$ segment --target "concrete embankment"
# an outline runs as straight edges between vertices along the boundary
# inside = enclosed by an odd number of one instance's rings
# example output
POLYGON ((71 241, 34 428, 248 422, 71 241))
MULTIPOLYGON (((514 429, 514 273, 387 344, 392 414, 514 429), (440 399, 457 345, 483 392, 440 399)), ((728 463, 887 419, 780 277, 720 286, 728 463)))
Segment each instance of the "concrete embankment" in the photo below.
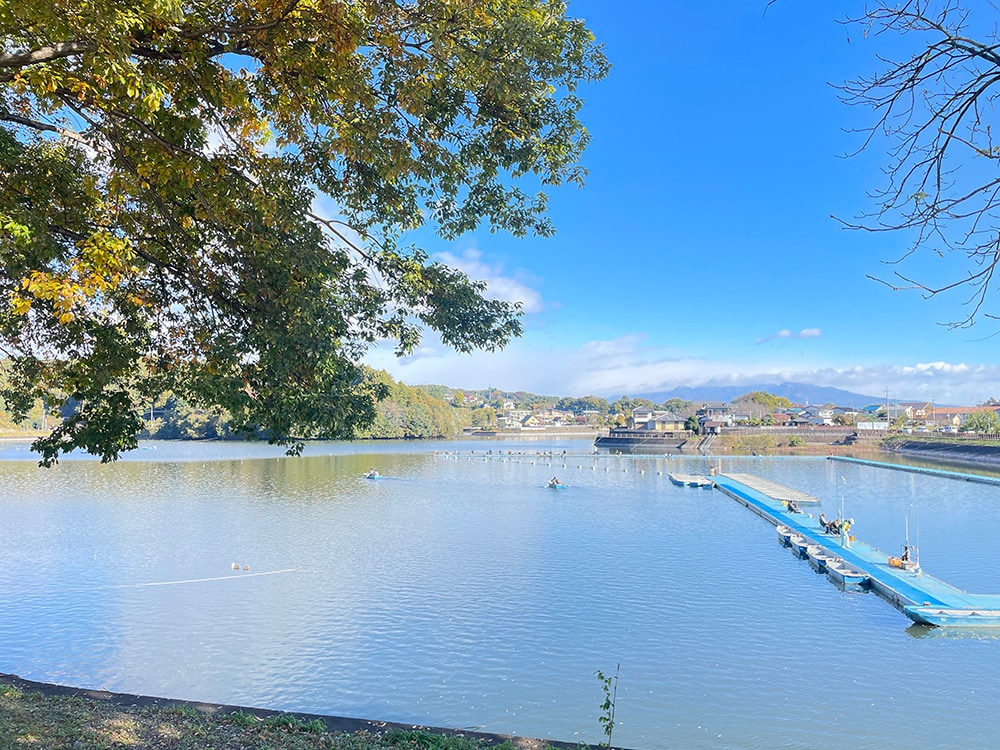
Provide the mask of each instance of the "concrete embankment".
POLYGON ((985 444, 965 444, 961 442, 916 440, 892 440, 882 444, 883 450, 909 456, 926 458, 951 463, 972 464, 981 465, 986 464, 1000 467, 1000 443, 995 445, 985 444))

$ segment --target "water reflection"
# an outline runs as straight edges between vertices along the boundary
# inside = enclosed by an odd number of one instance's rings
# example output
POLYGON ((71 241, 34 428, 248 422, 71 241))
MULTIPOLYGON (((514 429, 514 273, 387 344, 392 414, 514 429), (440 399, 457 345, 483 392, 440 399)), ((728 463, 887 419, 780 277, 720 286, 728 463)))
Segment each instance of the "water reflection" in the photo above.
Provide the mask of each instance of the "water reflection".
POLYGON ((828 513, 845 505, 863 539, 895 552, 910 506, 918 505, 922 562, 928 573, 975 591, 999 593, 997 488, 813 459, 591 456, 588 441, 491 445, 493 456, 464 443, 332 446, 300 458, 235 456, 228 445, 168 461, 171 445, 158 449, 156 461, 65 461, 49 472, 22 461, 0 461, 0 597, 12 605, 0 608, 0 670, 35 679, 148 694, 451 726, 479 726, 498 732, 599 742, 601 689, 593 673, 622 665, 615 741, 631 747, 842 748, 983 747, 1000 729, 993 707, 1000 700, 999 659, 992 637, 953 638, 921 629, 875 595, 840 592, 776 544, 772 527, 718 492, 673 487, 668 472, 698 473, 720 461, 724 471, 754 473, 817 495, 828 513), (543 486, 555 472, 571 487, 556 493, 543 486), (361 477, 373 465, 387 479, 373 483, 361 477))

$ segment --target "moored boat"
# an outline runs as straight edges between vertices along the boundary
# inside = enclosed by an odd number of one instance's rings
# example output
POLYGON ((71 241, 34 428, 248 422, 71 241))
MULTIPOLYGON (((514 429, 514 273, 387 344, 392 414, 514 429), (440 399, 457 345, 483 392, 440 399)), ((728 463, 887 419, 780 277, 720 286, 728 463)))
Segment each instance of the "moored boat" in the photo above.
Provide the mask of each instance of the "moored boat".
POLYGON ((793 534, 790 540, 790 545, 793 551, 799 558, 806 559, 808 558, 808 550, 810 546, 814 546, 811 540, 801 535, 793 534))
POLYGON ((975 628, 1000 628, 1000 610, 988 609, 960 609, 925 605, 923 606, 907 606, 903 608, 904 613, 913 621, 920 624, 935 626, 968 627, 975 628))
POLYGON ((776 529, 778 541, 783 547, 790 547, 790 539, 793 533, 792 529, 790 527, 782 525, 778 525, 776 529))
POLYGON ((811 545, 808 550, 808 560, 810 564, 817 572, 826 573, 828 563, 839 561, 838 557, 819 545, 811 545))
POLYGON ((862 586, 868 578, 866 573, 843 560, 839 558, 835 560, 827 560, 826 567, 826 573, 832 580, 845 588, 858 587, 862 586))
POLYGON ((714 487, 714 481, 704 476, 687 474, 670 473, 668 476, 671 482, 678 486, 702 487, 710 489, 714 487))

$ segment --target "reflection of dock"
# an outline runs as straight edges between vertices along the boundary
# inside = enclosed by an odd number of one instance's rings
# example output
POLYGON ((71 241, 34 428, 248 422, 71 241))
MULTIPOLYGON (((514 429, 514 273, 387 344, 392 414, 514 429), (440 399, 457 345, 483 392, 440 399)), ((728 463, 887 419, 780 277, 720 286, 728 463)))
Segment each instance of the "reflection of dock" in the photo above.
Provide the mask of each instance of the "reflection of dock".
POLYGON ((864 542, 856 541, 847 542, 839 536, 824 533, 817 520, 806 514, 786 512, 786 498, 775 497, 738 479, 742 474, 715 476, 715 487, 778 527, 779 541, 800 557, 804 556, 842 587, 874 591, 916 623, 946 627, 981 628, 1000 628, 1000 595, 968 593, 916 569, 906 570, 892 565, 886 553, 864 542))
POLYGON ((710 488, 714 486, 714 481, 702 475, 672 473, 668 475, 670 480, 676 485, 681 486, 688 486, 695 487, 710 488))

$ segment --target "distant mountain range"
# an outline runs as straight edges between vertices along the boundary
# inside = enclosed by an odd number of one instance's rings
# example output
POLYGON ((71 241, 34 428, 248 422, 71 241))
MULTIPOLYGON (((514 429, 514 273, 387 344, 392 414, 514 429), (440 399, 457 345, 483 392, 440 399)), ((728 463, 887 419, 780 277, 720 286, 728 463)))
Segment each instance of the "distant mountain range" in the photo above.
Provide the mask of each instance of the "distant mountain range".
POLYGON ((646 393, 635 393, 632 397, 642 397, 658 403, 674 398, 696 402, 722 401, 727 402, 752 391, 765 391, 776 396, 784 397, 795 404, 832 404, 859 408, 884 401, 884 397, 858 394, 838 388, 786 382, 779 384, 756 384, 725 386, 680 386, 664 392, 646 393))

